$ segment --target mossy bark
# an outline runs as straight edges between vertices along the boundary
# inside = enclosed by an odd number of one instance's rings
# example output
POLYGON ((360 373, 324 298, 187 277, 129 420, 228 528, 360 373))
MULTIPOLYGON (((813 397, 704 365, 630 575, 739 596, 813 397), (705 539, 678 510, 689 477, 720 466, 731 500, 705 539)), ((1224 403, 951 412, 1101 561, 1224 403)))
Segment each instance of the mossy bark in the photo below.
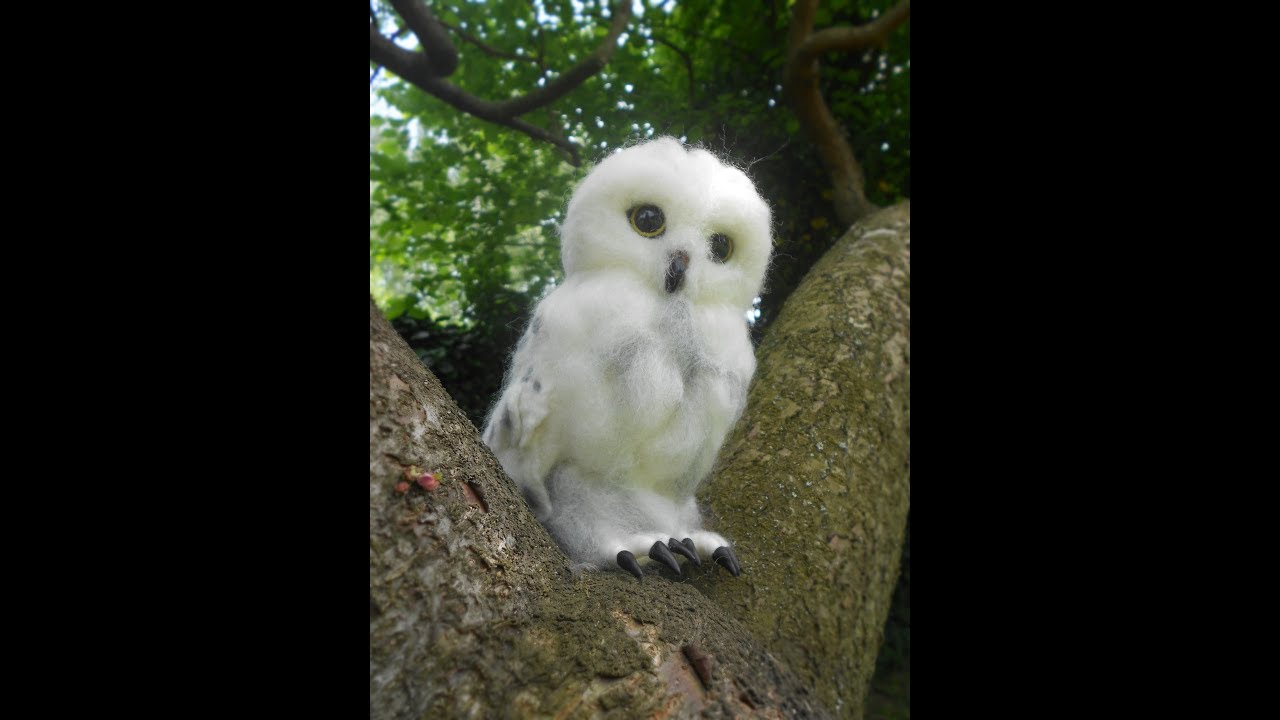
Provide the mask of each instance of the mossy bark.
POLYGON ((701 591, 749 627, 780 661, 814 687, 822 703, 840 717, 861 718, 897 577, 909 500, 910 205, 905 203, 874 213, 856 225, 809 271, 767 332, 757 352, 758 368, 744 415, 725 444, 715 474, 698 495, 721 533, 732 539, 745 571, 739 584, 698 584, 701 591))
MULTIPOLYGON (((686 580, 649 575, 641 583, 622 572, 570 575, 567 560, 538 523, 465 416, 370 303, 370 714, 372 718, 681 717, 827 717, 811 691, 772 657, 743 626, 686 580), (421 471, 430 471, 438 484, 429 490, 415 483, 421 471), (396 489, 402 480, 410 483, 407 492, 396 489)), ((737 582, 725 575, 702 580, 704 585, 737 582)))
POLYGON ((642 582, 618 571, 571 576, 567 562, 460 410, 372 304, 370 310, 370 705, 371 718, 502 717, 860 717, 896 578, 908 500, 909 435, 909 206, 901 205, 872 215, 854 228, 818 263, 781 312, 758 351, 759 367, 746 412, 726 445, 717 474, 701 493, 717 528, 733 540, 745 573, 734 579, 708 562, 691 576, 647 575, 642 582), (432 471, 438 484, 429 490, 413 482, 421 471, 432 471))

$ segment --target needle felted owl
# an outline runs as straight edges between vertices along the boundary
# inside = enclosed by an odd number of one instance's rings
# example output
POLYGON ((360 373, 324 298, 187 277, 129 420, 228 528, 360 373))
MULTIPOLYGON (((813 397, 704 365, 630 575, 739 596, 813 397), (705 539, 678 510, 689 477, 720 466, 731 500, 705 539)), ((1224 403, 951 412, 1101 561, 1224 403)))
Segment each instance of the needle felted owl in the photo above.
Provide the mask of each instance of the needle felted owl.
POLYGON ((673 552, 698 565, 707 554, 737 577, 741 568, 725 537, 703 529, 693 493, 709 473, 727 433, 742 412, 755 361, 744 316, 761 288, 771 252, 770 211, 746 175, 702 149, 688 149, 672 138, 662 138, 625 149, 603 160, 582 182, 571 199, 561 230, 564 282, 540 301, 513 357, 502 394, 491 411, 482 437, 523 492, 538 518, 579 567, 619 566, 641 578, 640 555, 681 572, 673 552))

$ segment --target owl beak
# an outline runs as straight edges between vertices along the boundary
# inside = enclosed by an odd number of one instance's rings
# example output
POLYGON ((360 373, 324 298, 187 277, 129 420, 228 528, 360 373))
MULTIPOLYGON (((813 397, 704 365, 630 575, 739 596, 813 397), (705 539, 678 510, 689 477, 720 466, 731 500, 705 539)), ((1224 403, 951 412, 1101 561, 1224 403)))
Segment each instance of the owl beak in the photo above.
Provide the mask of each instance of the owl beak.
POLYGON ((665 280, 665 288, 668 293, 674 293, 681 287, 687 269, 689 264, 689 257, 687 253, 683 251, 678 251, 669 254, 669 263, 666 271, 665 280))

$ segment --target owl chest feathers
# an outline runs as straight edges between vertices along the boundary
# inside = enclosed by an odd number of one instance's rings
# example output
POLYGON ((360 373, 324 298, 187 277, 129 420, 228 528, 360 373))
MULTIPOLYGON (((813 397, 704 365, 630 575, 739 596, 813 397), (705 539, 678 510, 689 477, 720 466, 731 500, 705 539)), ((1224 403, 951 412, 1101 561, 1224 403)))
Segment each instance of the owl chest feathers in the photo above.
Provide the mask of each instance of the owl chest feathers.
POLYGON ((562 287, 545 300, 535 316, 541 334, 549 328, 565 335, 570 351, 537 364, 553 370, 560 391, 548 399, 548 438, 557 448, 558 462, 572 462, 587 475, 605 482, 645 488, 671 495, 686 495, 709 472, 720 444, 742 410, 754 362, 742 312, 728 307, 699 308, 683 298, 660 298, 615 284, 607 291, 589 284, 562 287))

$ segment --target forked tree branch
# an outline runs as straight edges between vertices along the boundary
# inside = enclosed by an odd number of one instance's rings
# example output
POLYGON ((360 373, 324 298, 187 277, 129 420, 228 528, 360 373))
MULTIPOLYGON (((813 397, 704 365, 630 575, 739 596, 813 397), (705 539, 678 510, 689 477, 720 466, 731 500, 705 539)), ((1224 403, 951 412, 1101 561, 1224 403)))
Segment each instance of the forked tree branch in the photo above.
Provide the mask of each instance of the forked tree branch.
POLYGON ((424 52, 416 52, 400 47, 380 33, 375 25, 370 26, 370 58, 422 90, 464 112, 484 120, 518 130, 536 139, 553 144, 568 152, 570 164, 580 165, 579 148, 567 139, 519 119, 520 115, 550 104, 566 95, 604 67, 617 47, 617 40, 631 18, 631 3, 624 0, 613 7, 610 30, 593 51, 572 67, 543 86, 501 102, 494 102, 473 95, 443 79, 457 67, 457 51, 447 37, 444 25, 435 17, 421 0, 391 0, 392 4, 419 39, 424 52))
POLYGON ((631 3, 624 0, 615 5, 612 11, 612 22, 607 35, 594 50, 571 68, 543 87, 507 101, 503 105, 511 114, 519 115, 555 101, 577 88, 586 80, 600 71, 607 63, 617 47, 617 39, 625 29, 631 17, 631 3))
POLYGON ((435 75, 443 77, 450 75, 456 70, 458 60, 457 51, 441 23, 421 0, 390 0, 393 7, 417 37, 435 75))
POLYGON ((799 0, 794 7, 788 45, 788 59, 784 73, 784 88, 803 129, 816 145, 820 157, 832 180, 834 206, 837 216, 843 224, 849 225, 876 209, 866 198, 863 171, 841 129, 822 96, 818 84, 818 57, 823 53, 835 51, 850 52, 886 43, 889 34, 909 18, 911 0, 904 0, 879 18, 865 26, 827 28, 815 33, 812 29, 818 0, 799 0))

